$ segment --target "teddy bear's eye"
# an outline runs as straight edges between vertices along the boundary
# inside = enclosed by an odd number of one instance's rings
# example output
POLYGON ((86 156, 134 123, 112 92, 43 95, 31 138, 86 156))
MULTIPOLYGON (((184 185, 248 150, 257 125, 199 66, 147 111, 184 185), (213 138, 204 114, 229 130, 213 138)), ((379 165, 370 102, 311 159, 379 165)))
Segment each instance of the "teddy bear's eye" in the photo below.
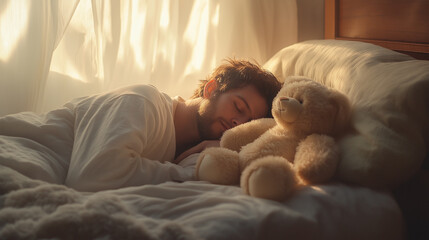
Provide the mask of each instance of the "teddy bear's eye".
POLYGON ((301 99, 297 99, 301 105, 302 104, 303 104, 304 101, 301 99))

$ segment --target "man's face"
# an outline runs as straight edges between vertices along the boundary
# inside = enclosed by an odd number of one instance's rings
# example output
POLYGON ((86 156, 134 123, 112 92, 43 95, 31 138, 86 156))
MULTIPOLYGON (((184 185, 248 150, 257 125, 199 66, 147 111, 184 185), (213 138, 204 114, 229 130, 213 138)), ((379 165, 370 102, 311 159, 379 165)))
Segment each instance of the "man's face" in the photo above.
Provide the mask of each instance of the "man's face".
POLYGON ((254 119, 265 117, 269 111, 266 100, 260 95, 255 86, 251 85, 246 86, 238 89, 233 89, 226 92, 215 97, 205 99, 199 110, 198 125, 199 132, 203 140, 215 139, 219 139, 226 130, 238 125, 254 119))

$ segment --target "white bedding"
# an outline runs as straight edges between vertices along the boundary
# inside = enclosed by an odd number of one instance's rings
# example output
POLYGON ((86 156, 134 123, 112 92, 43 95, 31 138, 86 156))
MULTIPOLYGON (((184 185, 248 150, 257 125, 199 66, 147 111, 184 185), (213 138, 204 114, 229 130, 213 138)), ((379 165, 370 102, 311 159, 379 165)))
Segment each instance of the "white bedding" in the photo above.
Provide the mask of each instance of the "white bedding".
MULTIPOLYGON (((154 185, 146 185, 101 191, 94 193, 76 191, 61 184, 64 180, 68 170, 68 162, 53 162, 55 158, 47 157, 49 149, 44 152, 33 151, 32 146, 44 143, 61 150, 62 143, 68 139, 59 130, 68 128, 68 123, 57 121, 55 134, 45 135, 46 127, 28 126, 27 130, 32 128, 34 138, 16 141, 16 137, 0 136, 0 239, 34 239, 38 238, 83 239, 324 239, 402 239, 404 232, 401 213, 392 196, 388 193, 334 182, 329 184, 305 188, 283 203, 253 198, 243 194, 238 186, 221 186, 199 181, 174 182, 170 181, 154 185)), ((16 120, 31 118, 34 123, 46 121, 51 123, 58 119, 54 112, 39 118, 35 114, 23 114, 15 115, 16 120)), ((189 174, 198 155, 193 155, 182 163, 182 168, 173 168, 183 170, 183 174, 189 174)))
POLYGON ((353 187, 340 184, 333 184, 305 189, 289 200, 283 203, 253 198, 243 194, 239 187, 216 185, 198 181, 190 181, 182 183, 172 182, 91 193, 78 192, 62 185, 57 185, 27 178, 8 168, 0 168, 1 209, 0 214, 0 239, 25 239, 48 238, 75 239, 238 239, 401 239, 402 234, 401 215, 395 202, 390 195, 363 188, 353 187))

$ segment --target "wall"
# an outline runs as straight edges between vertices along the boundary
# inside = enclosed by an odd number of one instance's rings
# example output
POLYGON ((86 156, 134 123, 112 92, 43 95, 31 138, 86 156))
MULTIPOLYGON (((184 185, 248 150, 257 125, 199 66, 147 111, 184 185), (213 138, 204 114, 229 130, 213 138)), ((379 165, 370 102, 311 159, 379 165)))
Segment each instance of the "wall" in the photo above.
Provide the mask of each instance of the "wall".
POLYGON ((297 0, 298 16, 298 42, 314 39, 324 39, 324 0, 297 0))

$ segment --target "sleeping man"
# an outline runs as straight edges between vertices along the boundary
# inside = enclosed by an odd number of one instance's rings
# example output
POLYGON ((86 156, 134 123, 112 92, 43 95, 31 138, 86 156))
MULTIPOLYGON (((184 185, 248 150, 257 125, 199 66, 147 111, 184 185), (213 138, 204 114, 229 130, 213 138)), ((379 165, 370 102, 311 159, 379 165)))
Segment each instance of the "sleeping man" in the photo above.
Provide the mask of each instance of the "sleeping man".
POLYGON ((63 184, 81 191, 95 191, 147 184, 153 184, 169 181, 180 181, 191 180, 193 176, 193 168, 176 164, 192 154, 200 152, 207 147, 219 145, 219 139, 225 130, 254 119, 266 117, 270 114, 271 104, 281 85, 273 75, 256 65, 246 61, 231 60, 218 67, 207 79, 203 81, 192 97, 186 101, 180 98, 173 99, 149 85, 138 85, 127 87, 110 92, 76 99, 66 104, 64 108, 52 111, 42 116, 31 113, 24 113, 0 118, 0 145, 12 137, 15 143, 11 145, 4 144, 6 149, 21 145, 24 150, 35 151, 44 158, 42 163, 35 164, 31 159, 17 163, 3 157, 0 148, 0 159, 3 165, 9 166, 30 177, 63 184))

